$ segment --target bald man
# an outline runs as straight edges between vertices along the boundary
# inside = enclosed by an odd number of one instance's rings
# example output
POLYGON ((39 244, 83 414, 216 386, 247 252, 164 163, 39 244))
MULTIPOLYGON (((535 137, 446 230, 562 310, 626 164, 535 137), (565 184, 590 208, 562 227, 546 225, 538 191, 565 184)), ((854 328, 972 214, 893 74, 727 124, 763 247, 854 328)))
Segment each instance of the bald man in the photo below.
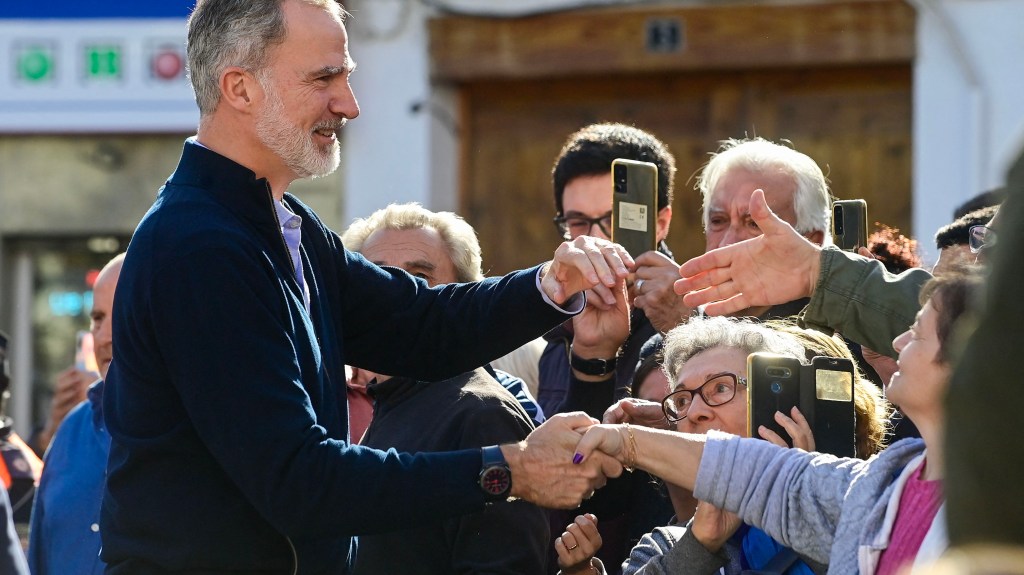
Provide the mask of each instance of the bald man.
MULTIPOLYGON (((71 410, 58 429, 44 460, 44 467, 31 520, 29 558, 31 572, 36 575, 56 574, 67 575, 101 575, 106 567, 99 557, 100 546, 99 517, 110 438, 103 422, 102 411, 103 378, 89 386, 86 399, 71 410)), ((113 355, 110 321, 115 289, 124 255, 120 254, 112 259, 101 271, 93 287, 93 305, 90 316, 95 358, 101 377, 105 377, 113 355)))

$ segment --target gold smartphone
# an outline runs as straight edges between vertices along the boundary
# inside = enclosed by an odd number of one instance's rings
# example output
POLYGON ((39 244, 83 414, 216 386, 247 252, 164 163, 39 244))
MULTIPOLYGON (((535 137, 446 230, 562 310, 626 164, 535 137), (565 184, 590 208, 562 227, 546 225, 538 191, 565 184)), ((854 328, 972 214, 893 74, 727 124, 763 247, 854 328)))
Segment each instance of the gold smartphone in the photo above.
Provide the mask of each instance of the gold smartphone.
POLYGON ((658 170, 656 164, 619 158, 612 162, 612 188, 613 204, 611 240, 622 246, 634 259, 641 254, 656 248, 658 170))

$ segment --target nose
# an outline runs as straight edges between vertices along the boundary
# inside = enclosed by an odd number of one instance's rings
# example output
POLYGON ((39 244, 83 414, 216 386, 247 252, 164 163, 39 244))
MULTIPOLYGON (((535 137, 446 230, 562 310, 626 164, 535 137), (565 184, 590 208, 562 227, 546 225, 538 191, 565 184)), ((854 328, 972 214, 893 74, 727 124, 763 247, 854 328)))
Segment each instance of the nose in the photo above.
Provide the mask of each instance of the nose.
POLYGON ((595 221, 590 224, 587 235, 594 237, 610 240, 599 223, 595 221))
POLYGON ((357 118, 360 112, 360 108, 352 87, 350 83, 346 81, 341 84, 341 88, 333 96, 330 103, 330 111, 334 114, 343 118, 352 119, 357 118))
POLYGON ((723 235, 721 239, 719 247, 723 247, 731 245, 747 239, 747 237, 742 233, 743 229, 735 225, 730 225, 723 235))
POLYGON ((905 346, 910 337, 910 331, 908 330, 895 338, 892 343, 894 350, 899 354, 905 346))
POLYGON ((701 423, 713 419, 715 414, 713 409, 707 405, 700 394, 695 394, 686 412, 686 419, 693 424, 701 423))

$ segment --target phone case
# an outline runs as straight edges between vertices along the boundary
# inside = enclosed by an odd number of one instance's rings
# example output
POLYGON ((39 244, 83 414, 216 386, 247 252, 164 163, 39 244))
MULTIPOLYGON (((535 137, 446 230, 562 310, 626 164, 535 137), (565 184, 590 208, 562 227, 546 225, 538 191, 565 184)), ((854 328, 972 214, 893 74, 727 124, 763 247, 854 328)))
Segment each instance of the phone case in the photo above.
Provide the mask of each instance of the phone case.
POLYGON ((868 230, 866 201, 861 199, 853 200, 836 200, 833 204, 832 233, 834 243, 841 249, 848 251, 855 251, 860 247, 867 247, 868 230))
POLYGON ((854 406, 853 364, 848 359, 817 356, 807 366, 795 358, 765 353, 749 354, 747 362, 748 382, 748 432, 751 437, 759 437, 757 430, 762 424, 777 433, 792 447, 792 439, 782 426, 776 423, 774 417, 778 410, 789 416, 793 407, 797 406, 808 422, 814 435, 816 451, 844 457, 856 457, 856 420, 854 406))
POLYGON ((813 412, 808 420, 812 425, 817 451, 844 457, 856 457, 856 413, 854 407, 855 387, 853 383, 854 374, 852 361, 842 358, 818 356, 812 359, 810 381, 814 381, 813 412))
POLYGON ((799 359, 767 353, 752 353, 747 358, 747 399, 748 435, 755 438, 760 437, 757 431, 762 424, 781 436, 792 447, 792 439, 782 426, 775 422, 775 414, 778 410, 789 416, 792 407, 801 405, 801 388, 800 384, 802 365, 799 359))
POLYGON ((643 253, 656 248, 657 190, 658 173, 656 164, 623 159, 615 159, 612 164, 612 186, 613 206, 611 240, 623 246, 631 256, 636 257, 643 253))

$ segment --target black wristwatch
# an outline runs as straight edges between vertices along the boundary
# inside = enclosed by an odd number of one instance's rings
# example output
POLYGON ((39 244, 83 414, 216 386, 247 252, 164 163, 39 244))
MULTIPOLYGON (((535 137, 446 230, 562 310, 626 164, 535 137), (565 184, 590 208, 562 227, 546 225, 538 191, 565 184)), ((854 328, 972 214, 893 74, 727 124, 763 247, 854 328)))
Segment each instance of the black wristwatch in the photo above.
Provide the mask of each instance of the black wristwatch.
POLYGON ((610 374, 615 370, 618 358, 614 357, 609 359, 584 359, 579 357, 574 353, 570 352, 570 364, 572 368, 586 375, 595 376, 604 376, 610 374))
POLYGON ((510 469, 499 446, 490 446, 482 448, 482 465, 479 477, 479 485, 485 495, 486 501, 493 502, 506 500, 511 492, 512 482, 510 469))

